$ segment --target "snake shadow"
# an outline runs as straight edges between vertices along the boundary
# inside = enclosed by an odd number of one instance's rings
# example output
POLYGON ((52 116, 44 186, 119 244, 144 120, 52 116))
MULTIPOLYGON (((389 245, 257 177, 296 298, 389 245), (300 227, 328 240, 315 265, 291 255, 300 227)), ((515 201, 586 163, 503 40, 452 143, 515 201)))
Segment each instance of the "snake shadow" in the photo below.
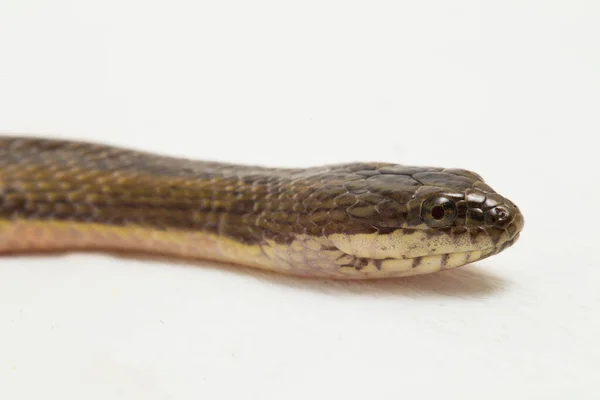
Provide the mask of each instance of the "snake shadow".
POLYGON ((488 272, 474 264, 459 268, 428 274, 408 277, 376 280, 360 281, 325 280, 280 276, 273 273, 264 272, 246 271, 244 273, 251 275, 256 279, 275 285, 282 285, 299 290, 306 290, 335 295, 366 295, 379 297, 386 296, 399 296, 415 298, 422 297, 485 297, 505 291, 510 286, 506 279, 488 272))
POLYGON ((245 278, 258 280, 266 284, 284 286, 297 290, 304 290, 335 295, 403 296, 408 297, 433 297, 438 296, 449 297, 485 297, 505 291, 509 286, 509 282, 506 278, 494 274, 482 268, 484 263, 475 263, 465 266, 429 274, 398 278, 369 280, 343 280, 311 278, 286 275, 252 268, 211 261, 175 260, 159 256, 145 255, 136 255, 129 253, 112 253, 119 258, 135 258, 136 260, 145 259, 151 262, 157 262, 174 264, 183 267, 190 267, 207 268, 221 274, 228 274, 241 275, 245 278))

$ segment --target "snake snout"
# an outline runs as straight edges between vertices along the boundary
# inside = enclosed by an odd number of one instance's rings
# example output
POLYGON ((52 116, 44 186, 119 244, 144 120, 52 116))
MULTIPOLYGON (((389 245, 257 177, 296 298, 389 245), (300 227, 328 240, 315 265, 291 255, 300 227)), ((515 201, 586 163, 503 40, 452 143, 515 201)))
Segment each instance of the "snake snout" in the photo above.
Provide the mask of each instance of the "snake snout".
POLYGON ((509 234, 513 237, 522 231, 524 227, 524 219, 523 215, 519 209, 519 208, 511 204, 509 208, 509 216, 511 217, 507 225, 505 225, 507 230, 509 234))

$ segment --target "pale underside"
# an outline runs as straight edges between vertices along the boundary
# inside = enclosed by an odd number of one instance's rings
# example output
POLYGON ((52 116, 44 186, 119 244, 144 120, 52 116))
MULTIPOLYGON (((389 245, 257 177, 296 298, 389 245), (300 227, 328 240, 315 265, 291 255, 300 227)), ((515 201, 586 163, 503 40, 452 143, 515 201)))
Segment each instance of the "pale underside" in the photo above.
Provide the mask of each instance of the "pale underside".
POLYGON ((423 274, 456 267, 485 258, 499 250, 486 235, 479 235, 475 241, 464 239, 458 242, 443 235, 427 239, 425 232, 419 231, 404 234, 401 230, 385 235, 348 235, 338 234, 327 237, 314 237, 300 235, 289 244, 281 244, 267 240, 259 244, 244 244, 229 238, 205 232, 195 232, 176 230, 161 230, 136 226, 113 226, 91 223, 16 220, 0 222, 0 253, 21 253, 63 251, 115 251, 154 254, 194 260, 211 260, 253 267, 292 275, 316 277, 350 279, 365 279, 395 277, 423 274))

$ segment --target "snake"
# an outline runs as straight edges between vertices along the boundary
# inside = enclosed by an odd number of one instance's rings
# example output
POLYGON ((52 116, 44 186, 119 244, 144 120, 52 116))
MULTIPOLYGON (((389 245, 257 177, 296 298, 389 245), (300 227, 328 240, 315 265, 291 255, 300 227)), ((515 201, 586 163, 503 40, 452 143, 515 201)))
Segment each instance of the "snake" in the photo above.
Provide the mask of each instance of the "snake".
POLYGON ((2 135, 0 139, 0 255, 54 252, 124 252, 223 263, 302 277, 342 279, 371 279, 400 277, 430 273, 463 266, 499 253, 517 242, 524 225, 523 215, 515 204, 492 189, 477 173, 459 168, 422 167, 384 162, 358 162, 299 168, 280 168, 198 160, 165 155, 98 142, 42 137, 2 135))

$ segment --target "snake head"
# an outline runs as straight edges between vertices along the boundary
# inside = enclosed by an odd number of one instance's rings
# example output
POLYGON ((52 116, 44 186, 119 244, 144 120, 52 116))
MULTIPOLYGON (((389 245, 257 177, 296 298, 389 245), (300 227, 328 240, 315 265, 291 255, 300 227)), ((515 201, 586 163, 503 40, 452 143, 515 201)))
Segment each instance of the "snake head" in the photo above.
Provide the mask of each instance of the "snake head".
POLYGON ((376 168, 377 174, 371 171, 361 183, 363 192, 355 192, 358 199, 371 199, 372 208, 365 212, 364 201, 359 200, 361 214, 355 213, 356 204, 347 210, 356 220, 367 214, 375 233, 356 235, 331 235, 330 238, 339 249, 359 259, 368 260, 366 267, 361 267, 361 273, 377 274, 376 269, 381 272, 388 271, 385 275, 402 276, 433 272, 442 269, 453 268, 497 254, 510 246, 518 239, 524 225, 523 215, 513 202, 497 193, 476 173, 461 169, 452 169, 389 165, 376 168))

